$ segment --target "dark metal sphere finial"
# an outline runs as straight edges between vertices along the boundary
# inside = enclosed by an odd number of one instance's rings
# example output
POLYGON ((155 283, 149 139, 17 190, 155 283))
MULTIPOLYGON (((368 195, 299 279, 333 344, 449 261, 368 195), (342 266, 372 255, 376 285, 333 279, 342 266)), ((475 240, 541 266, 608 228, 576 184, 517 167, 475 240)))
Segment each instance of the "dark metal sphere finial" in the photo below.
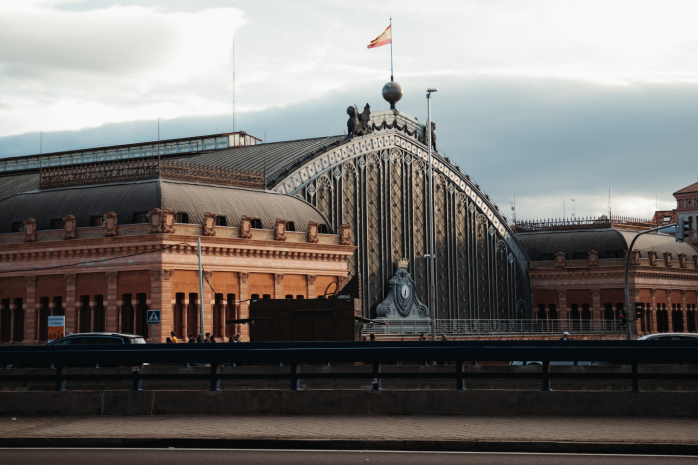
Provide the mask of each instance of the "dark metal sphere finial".
POLYGON ((399 83, 391 81, 385 84, 382 90, 382 95, 385 100, 390 103, 391 109, 395 109, 395 104, 401 99, 403 95, 403 91, 401 86, 399 83))

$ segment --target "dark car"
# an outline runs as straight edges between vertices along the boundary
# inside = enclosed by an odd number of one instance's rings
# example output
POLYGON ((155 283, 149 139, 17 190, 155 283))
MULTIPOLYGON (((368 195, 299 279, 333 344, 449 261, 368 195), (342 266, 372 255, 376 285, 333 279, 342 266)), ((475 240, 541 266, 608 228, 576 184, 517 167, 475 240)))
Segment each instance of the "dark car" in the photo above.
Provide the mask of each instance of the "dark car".
POLYGON ((105 332, 101 333, 96 332, 94 333, 81 333, 71 334, 65 337, 48 343, 49 346, 60 345, 98 345, 121 344, 146 344, 145 340, 142 336, 125 333, 109 333, 105 332))
POLYGON ((678 340, 689 340, 698 343, 698 334, 684 333, 655 333, 638 338, 639 341, 655 341, 678 340))

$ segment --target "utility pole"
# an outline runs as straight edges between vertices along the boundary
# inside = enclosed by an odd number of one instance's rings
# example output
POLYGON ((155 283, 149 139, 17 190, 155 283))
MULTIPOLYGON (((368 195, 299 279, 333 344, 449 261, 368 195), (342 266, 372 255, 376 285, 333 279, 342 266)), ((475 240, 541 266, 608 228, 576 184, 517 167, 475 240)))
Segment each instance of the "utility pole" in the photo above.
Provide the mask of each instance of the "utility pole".
POLYGON ((434 207, 433 184, 432 154, 431 107, 430 102, 431 94, 437 90, 433 88, 427 89, 427 97, 428 113, 426 129, 427 133, 428 159, 428 188, 429 192, 428 203, 428 208, 429 212, 428 219, 428 249, 429 253, 427 262, 428 266, 429 298, 429 305, 431 321, 431 335, 432 341, 436 341, 436 330, 435 326, 436 314, 435 282, 436 278, 436 257, 434 243, 434 207))
POLYGON ((199 302, 201 337, 203 343, 205 331, 204 326, 204 307, 203 284, 203 272, 202 268, 201 247, 201 241, 200 236, 197 240, 197 253, 198 257, 199 279, 199 288, 200 292, 199 297, 199 302))

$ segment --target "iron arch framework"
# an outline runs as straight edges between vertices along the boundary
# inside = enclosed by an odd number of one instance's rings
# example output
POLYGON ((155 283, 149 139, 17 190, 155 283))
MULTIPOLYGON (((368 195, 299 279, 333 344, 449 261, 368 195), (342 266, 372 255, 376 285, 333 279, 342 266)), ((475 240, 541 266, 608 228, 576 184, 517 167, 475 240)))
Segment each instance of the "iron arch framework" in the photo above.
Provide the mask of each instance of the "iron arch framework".
MULTIPOLYGON (((298 168, 276 184, 273 190, 303 199, 320 210, 335 229, 341 224, 350 223, 353 243, 358 246, 357 252, 349 264, 349 278, 359 277, 364 316, 374 318, 376 306, 387 296, 389 281, 397 268, 397 260, 403 257, 409 259, 409 270, 415 280, 419 300, 429 302, 426 267, 426 204, 428 197, 427 152, 416 130, 410 133, 406 125, 355 138, 339 146, 330 148, 298 168)), ((517 319, 530 318, 530 293, 527 273, 528 255, 498 210, 470 179, 433 151, 434 159, 435 244, 437 257, 436 318, 442 320, 481 319, 517 319)))

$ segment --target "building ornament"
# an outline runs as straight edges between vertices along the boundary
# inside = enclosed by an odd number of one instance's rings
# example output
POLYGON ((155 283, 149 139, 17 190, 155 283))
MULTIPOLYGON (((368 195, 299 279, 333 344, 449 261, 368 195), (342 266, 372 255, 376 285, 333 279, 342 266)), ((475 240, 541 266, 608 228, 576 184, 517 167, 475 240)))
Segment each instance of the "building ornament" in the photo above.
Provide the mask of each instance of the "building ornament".
POLYGON ((36 222, 33 218, 29 218, 23 222, 24 226, 24 242, 32 242, 36 241, 36 222))
POLYGON ((210 284, 210 283, 213 278, 214 271, 203 271, 204 275, 204 279, 210 284))
POLYGON ((588 256, 588 266, 599 266, 598 256, 598 252, 594 250, 587 252, 588 256))
POLYGON ((247 284, 248 282, 249 277, 250 273, 248 272, 240 272, 239 275, 239 279, 241 284, 247 284))
POLYGON ((555 254, 556 258, 555 266, 558 267, 565 267, 565 253, 563 252, 558 252, 555 254))
POLYGON ((211 212, 204 213, 203 226, 203 236, 215 236, 216 234, 215 227, 215 223, 216 215, 211 212))
POLYGON ((25 278, 25 282, 27 287, 31 288, 35 287, 36 283, 36 280, 37 276, 35 275, 26 275, 25 278))
POLYGON ((251 223, 254 218, 246 215, 241 216, 240 231, 240 238, 247 239, 252 239, 251 223))
POLYGON ((681 295, 682 301, 685 301, 686 297, 686 293, 687 291, 683 289, 679 292, 681 292, 681 295))
POLYGON ((656 295, 656 293, 657 289, 653 288, 650 289, 651 297, 653 299, 655 299, 656 295))
POLYGON ((66 286, 71 287, 71 286, 74 287, 76 283, 76 274, 65 274, 64 276, 65 278, 66 286))
POLYGON ((629 296, 638 297, 639 297, 640 293, 640 289, 638 288, 629 288, 629 296))
POLYGON ((640 265, 640 250, 638 249, 633 249, 632 254, 631 252, 630 263, 632 265, 640 265))
POLYGON ((340 276, 338 279, 338 293, 347 285, 349 278, 346 276, 340 276))
POLYGON ((319 242, 318 233, 318 229, 319 223, 318 223, 314 221, 310 221, 308 227, 307 237, 307 241, 310 243, 317 243, 319 242))
POLYGON ((149 212, 150 218, 150 226, 149 233, 175 233, 175 226, 174 228, 176 211, 171 209, 162 209, 156 208, 149 212))
POLYGON ((307 281, 308 285, 313 286, 315 285, 316 277, 316 275, 307 275, 307 281))
POLYGON ((648 256, 650 261, 650 265, 653 266, 657 266, 657 252, 655 251, 648 251, 648 256))
POLYGON ((665 266, 668 267, 672 267, 672 253, 670 252, 664 252, 665 266))
POLYGON ((111 237, 117 235, 117 214, 114 212, 110 212, 105 215, 105 219, 103 235, 105 237, 111 237))
POLYGON ((278 285, 282 285, 283 283, 284 278, 284 274, 275 273, 274 276, 275 284, 278 285))
POLYGON ((77 231, 76 226, 76 219, 74 215, 69 215, 63 218, 64 226, 64 231, 62 237, 64 239, 75 239, 77 231))
POLYGON ((117 284, 118 274, 118 272, 106 272, 106 276, 107 278, 108 284, 117 284))
POLYGON ((429 313, 428 309, 418 298, 416 292, 416 284, 406 269, 409 262, 406 258, 398 261, 398 268, 394 275, 389 282, 389 289, 387 297, 377 306, 376 310, 377 318, 429 318, 429 313))
POLYGON ((275 240, 280 241, 286 241, 287 237, 286 236, 286 231, 288 224, 287 220, 281 218, 277 218, 275 226, 275 240))
POLYGON ((592 297, 595 298, 599 298, 600 296, 601 289, 599 288, 593 288, 592 290, 591 288, 592 297))
POLYGON ((350 138, 371 134, 373 130, 370 118, 370 107, 368 102, 360 115, 357 105, 347 107, 347 114, 350 116, 347 122, 348 136, 350 138))
POLYGON ((566 298, 566 294, 567 290, 565 289, 558 289, 557 291, 559 299, 564 299, 566 298))
POLYGON ((679 258, 680 268, 687 268, 688 266, 687 261, 687 257, 685 253, 680 253, 678 254, 679 258))
POLYGON ((351 234, 351 225, 349 224, 343 224, 339 226, 339 230, 338 232, 340 237, 340 241, 341 245, 352 245, 351 234))

